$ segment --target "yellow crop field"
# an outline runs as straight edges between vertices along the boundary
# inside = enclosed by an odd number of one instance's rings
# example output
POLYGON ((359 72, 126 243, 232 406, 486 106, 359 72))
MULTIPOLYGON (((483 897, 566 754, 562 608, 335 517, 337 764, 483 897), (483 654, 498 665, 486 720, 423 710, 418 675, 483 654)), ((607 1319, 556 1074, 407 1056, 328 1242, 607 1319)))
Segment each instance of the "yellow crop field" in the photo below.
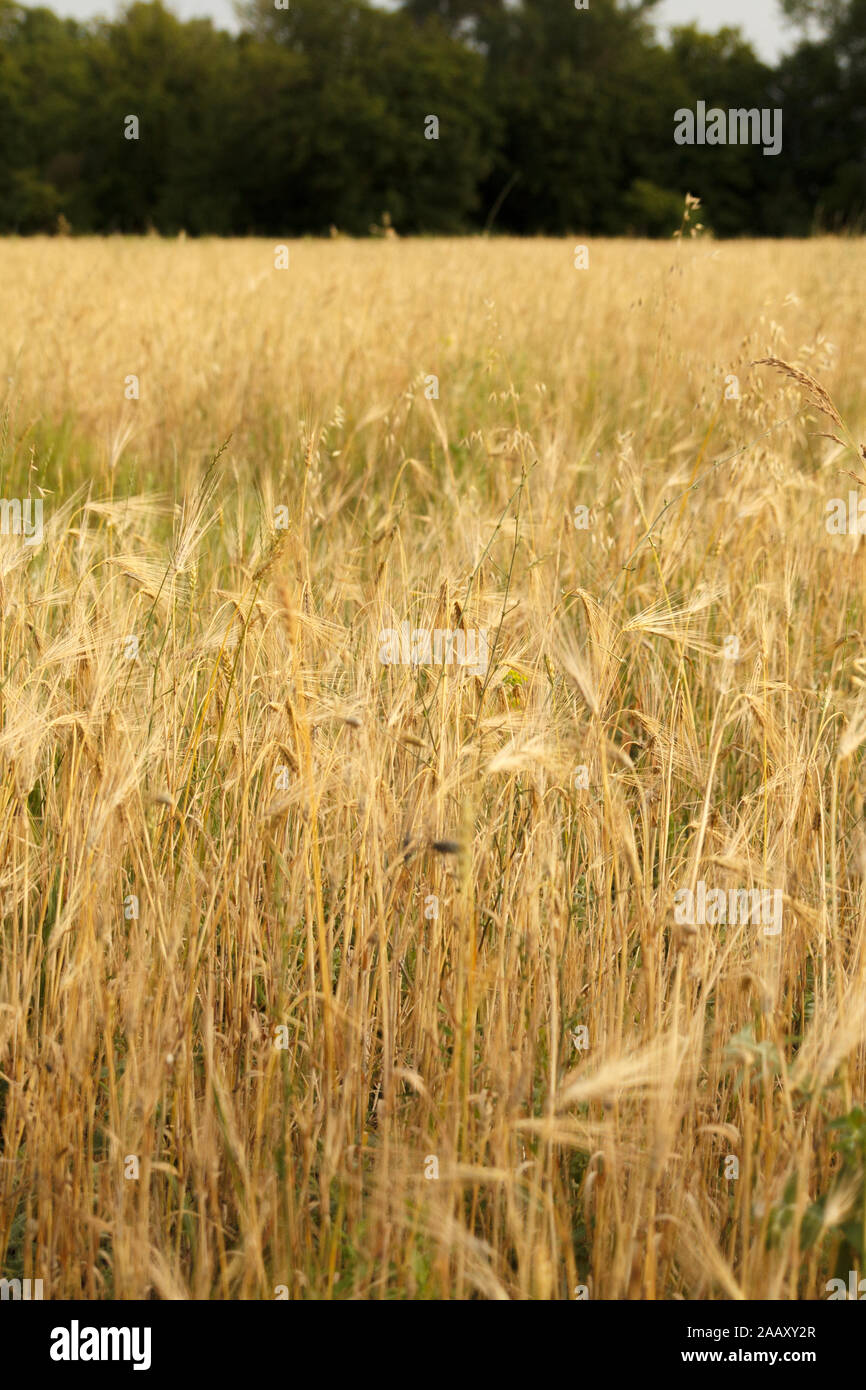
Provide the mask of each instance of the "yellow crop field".
POLYGON ((687 235, 670 243, 494 239, 410 240, 6 239, 0 251, 0 1273, 43 1280, 53 1299, 825 1299, 829 1279, 861 1268, 866 1238, 866 924, 864 559, 858 496, 866 497, 865 243, 854 238, 721 243, 687 235))

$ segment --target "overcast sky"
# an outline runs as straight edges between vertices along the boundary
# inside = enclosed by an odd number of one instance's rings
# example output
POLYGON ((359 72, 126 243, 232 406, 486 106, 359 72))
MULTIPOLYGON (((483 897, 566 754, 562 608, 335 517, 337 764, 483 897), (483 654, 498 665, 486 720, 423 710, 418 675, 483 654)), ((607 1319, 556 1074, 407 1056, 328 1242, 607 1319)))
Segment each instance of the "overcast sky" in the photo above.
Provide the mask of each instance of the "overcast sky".
MULTIPOLYGON (((783 26, 778 0, 662 0, 657 13, 660 21, 670 24, 696 22, 704 29, 712 32, 722 27, 739 25, 762 57, 773 61, 790 42, 790 30, 783 26)), ((231 0, 168 0, 168 8, 181 17, 210 16, 221 28, 237 28, 231 0)), ((47 0, 48 5, 55 13, 81 18, 115 14, 119 7, 115 0, 47 0)), ((36 0, 22 0, 26 5, 36 0)))
POLYGON ((670 24, 697 23, 705 30, 715 31, 724 26, 739 26, 761 56, 774 61, 784 49, 792 45, 792 31, 789 25, 784 24, 777 0, 662 0, 657 12, 659 20, 670 24))

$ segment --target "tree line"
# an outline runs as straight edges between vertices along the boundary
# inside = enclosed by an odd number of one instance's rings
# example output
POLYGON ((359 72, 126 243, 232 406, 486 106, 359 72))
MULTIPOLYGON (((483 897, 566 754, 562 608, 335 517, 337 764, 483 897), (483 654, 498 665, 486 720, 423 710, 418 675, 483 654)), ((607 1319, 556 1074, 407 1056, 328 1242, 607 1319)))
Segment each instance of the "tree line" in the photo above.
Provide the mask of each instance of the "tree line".
POLYGON ((391 0, 389 9, 361 0, 252 0, 243 7, 240 33, 223 32, 207 20, 181 21, 160 3, 133 3, 116 19, 82 23, 0 0, 0 232, 24 234, 55 231, 289 236, 339 231, 360 236, 389 223, 401 234, 493 231, 520 234, 670 235, 680 221, 686 191, 702 199, 701 219, 718 235, 807 235, 816 230, 861 229, 866 211, 866 0, 785 0, 797 45, 772 67, 731 28, 710 36, 684 26, 663 42, 653 22, 654 0, 535 0, 391 0), (783 149, 769 158, 758 145, 690 145, 674 141, 675 112, 698 104, 783 111, 783 149))

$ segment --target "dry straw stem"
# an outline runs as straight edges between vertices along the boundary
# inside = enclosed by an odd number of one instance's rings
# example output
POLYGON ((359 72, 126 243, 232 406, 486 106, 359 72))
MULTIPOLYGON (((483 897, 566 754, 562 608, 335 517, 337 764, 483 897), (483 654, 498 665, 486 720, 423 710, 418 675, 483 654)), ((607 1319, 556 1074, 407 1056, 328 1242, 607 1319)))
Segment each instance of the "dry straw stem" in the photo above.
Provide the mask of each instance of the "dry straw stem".
POLYGON ((839 1224, 863 1216, 863 1186, 839 1174, 830 1124, 866 1090, 862 733, 863 551, 824 530, 827 483, 752 361, 799 361, 807 407, 863 412, 862 243, 593 245, 591 271, 575 272, 572 248, 557 241, 302 242, 281 274, 265 242, 60 239, 0 243, 0 459, 5 497, 45 494, 44 544, 0 539, 0 1272, 43 1279, 51 1298, 272 1298, 280 1285, 297 1299, 568 1299, 584 1283, 594 1298, 820 1298, 845 1248, 839 1224), (781 888, 784 929, 774 940, 752 922, 674 924, 674 894, 701 881, 719 889, 781 888), (407 621, 412 629, 489 632, 488 670, 381 663, 379 630, 407 621), (823 1234, 806 1250, 809 1205, 825 1196, 823 1234), (422 389, 429 372, 440 378, 434 417, 422 389), (140 400, 123 398, 127 373, 140 376, 140 400), (718 404, 733 371, 743 398, 718 404), (813 332, 819 303, 835 346, 813 332))

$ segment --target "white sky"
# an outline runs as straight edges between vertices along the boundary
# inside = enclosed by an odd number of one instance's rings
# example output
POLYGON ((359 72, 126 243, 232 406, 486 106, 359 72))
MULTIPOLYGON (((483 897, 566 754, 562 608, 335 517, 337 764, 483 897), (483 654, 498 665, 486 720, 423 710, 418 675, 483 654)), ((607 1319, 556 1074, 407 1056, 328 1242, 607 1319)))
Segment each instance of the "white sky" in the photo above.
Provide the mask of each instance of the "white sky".
POLYGON ((796 33, 784 20, 777 0, 662 0, 656 13, 659 21, 670 24, 697 23, 701 29, 713 32, 725 26, 740 27, 762 58, 773 62, 782 51, 791 46, 796 33))
MULTIPOLYGON (((772 61, 791 41, 791 29, 784 26, 777 0, 661 0, 657 13, 658 20, 663 24, 698 23, 702 29, 712 32, 726 25, 740 26, 762 57, 772 61)), ((199 16, 211 17, 219 27, 233 29, 237 27, 231 0, 167 0, 168 8, 184 19, 199 16)), ((85 19, 99 14, 114 15, 120 7, 116 0, 47 0, 48 7, 60 15, 85 19)), ((19 0, 20 4, 35 4, 39 0, 19 0)))

